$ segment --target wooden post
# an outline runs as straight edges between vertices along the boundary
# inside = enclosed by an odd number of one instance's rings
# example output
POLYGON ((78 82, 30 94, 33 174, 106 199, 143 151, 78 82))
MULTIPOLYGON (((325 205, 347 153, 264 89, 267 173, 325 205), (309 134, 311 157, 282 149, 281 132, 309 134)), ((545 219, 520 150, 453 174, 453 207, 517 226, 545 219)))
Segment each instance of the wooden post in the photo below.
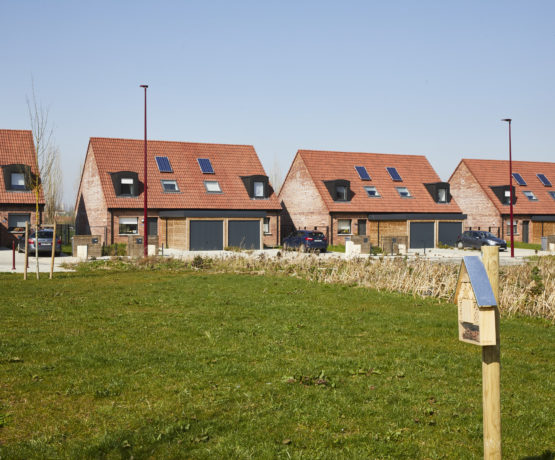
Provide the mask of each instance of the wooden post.
POLYGON ((29 228, 29 224, 28 220, 25 224, 25 247, 24 268, 24 280, 27 280, 28 257, 28 248, 29 228))
POLYGON ((53 233, 52 242, 51 262, 50 269, 50 273, 49 278, 52 279, 53 277, 54 264, 56 247, 56 222, 54 221, 53 233))
MULTIPOLYGON (((501 421, 500 398, 500 345, 499 322, 499 307, 495 307, 495 317, 496 345, 482 347, 483 400, 483 421, 484 455, 485 460, 501 460, 501 421)), ((499 248, 496 246, 482 246, 483 262, 495 297, 499 306, 499 248)))

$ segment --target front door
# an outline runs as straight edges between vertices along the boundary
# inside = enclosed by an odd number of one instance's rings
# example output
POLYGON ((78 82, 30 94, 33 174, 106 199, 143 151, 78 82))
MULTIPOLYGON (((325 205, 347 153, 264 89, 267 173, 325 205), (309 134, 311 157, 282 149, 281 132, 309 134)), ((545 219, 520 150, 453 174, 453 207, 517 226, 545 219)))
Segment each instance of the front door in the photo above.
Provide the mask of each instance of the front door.
POLYGON ((366 219, 359 219, 358 222, 358 235, 366 236, 366 219))
POLYGON ((522 224, 522 242, 527 243, 529 242, 529 221, 523 221, 522 224))

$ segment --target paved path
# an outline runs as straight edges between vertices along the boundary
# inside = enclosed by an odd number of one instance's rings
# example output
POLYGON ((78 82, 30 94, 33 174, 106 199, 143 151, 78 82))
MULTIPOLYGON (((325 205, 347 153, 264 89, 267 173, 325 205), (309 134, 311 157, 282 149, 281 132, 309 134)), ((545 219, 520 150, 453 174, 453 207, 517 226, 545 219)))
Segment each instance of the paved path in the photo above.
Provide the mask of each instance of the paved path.
MULTIPOLYGON (((16 251, 15 270, 12 269, 13 265, 13 254, 11 249, 0 248, 0 272, 24 273, 24 254, 21 254, 16 251)), ((63 263, 77 261, 77 259, 70 256, 63 255, 55 258, 54 272, 72 271, 59 266, 63 263)), ((50 255, 39 255, 39 272, 49 274, 51 261, 50 255)), ((36 271, 36 263, 34 254, 29 257, 29 263, 28 274, 34 274, 36 271)))

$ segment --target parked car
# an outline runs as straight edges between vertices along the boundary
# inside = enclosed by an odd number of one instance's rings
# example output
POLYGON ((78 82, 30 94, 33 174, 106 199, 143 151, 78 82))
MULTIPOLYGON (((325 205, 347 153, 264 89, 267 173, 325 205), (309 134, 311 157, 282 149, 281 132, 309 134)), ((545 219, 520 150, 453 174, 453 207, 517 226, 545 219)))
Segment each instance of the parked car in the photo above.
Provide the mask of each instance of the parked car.
MULTIPOLYGON (((51 253, 52 251, 53 229, 42 229, 38 231, 38 253, 51 253)), ((29 254, 34 254, 37 241, 35 237, 35 233, 34 231, 29 235, 28 242, 28 248, 29 254)), ((19 238, 18 245, 18 252, 25 252, 25 237, 23 236, 19 238)), ((55 255, 59 256, 61 252, 61 239, 59 236, 56 241, 55 251, 55 255)))
POLYGON ((478 249, 485 245, 492 246, 499 246, 499 250, 502 251, 507 250, 507 244, 505 240, 498 238, 490 232, 482 231, 466 231, 462 233, 464 234, 458 236, 457 241, 457 247, 461 249, 466 247, 470 247, 478 249))
POLYGON ((293 232, 283 240, 283 250, 298 249, 303 252, 311 251, 326 252, 328 244, 326 236, 322 232, 306 230, 300 230, 293 232))

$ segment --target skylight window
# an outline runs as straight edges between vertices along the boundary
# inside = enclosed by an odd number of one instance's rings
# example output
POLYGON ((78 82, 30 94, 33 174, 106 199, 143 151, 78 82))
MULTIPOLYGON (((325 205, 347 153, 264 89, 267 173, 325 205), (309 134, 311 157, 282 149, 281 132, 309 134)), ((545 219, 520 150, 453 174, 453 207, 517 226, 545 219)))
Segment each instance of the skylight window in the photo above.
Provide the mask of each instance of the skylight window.
POLYGON ((205 158, 198 158, 197 160, 203 174, 214 174, 214 170, 211 163, 209 159, 205 158))
POLYGON ((220 185, 218 181, 204 181, 204 184, 207 192, 212 193, 222 193, 222 191, 220 185))
POLYGON ((529 199, 527 200, 533 201, 537 201, 538 199, 532 191, 523 191, 524 195, 529 199))
POLYGON ((520 174, 518 173, 513 173, 512 175, 518 185, 522 186, 526 186, 527 184, 520 174))
POLYGON ((365 186, 364 188, 366 192, 368 197, 380 197, 380 195, 376 187, 374 186, 365 186))
POLYGON ((399 194, 402 198, 408 198, 412 197, 408 188, 404 187, 396 187, 397 190, 399 194))
POLYGON ((155 157, 157 164, 158 168, 160 172, 170 173, 173 172, 171 165, 168 158, 164 156, 157 156, 155 157))
POLYGON ((169 193, 174 193, 179 192, 179 189, 176 180, 161 180, 162 187, 164 192, 169 193))
POLYGON ((388 167, 386 168, 393 181, 403 181, 403 180, 398 172, 395 167, 388 167))
POLYGON ((550 196, 555 200, 555 191, 549 191, 550 196))
POLYGON ((551 187, 552 185, 548 178, 543 174, 539 173, 538 172, 537 176, 544 186, 551 187))
POLYGON ((355 168, 359 175, 360 179, 366 181, 370 181, 371 179, 365 167, 363 166, 355 166, 355 168))

